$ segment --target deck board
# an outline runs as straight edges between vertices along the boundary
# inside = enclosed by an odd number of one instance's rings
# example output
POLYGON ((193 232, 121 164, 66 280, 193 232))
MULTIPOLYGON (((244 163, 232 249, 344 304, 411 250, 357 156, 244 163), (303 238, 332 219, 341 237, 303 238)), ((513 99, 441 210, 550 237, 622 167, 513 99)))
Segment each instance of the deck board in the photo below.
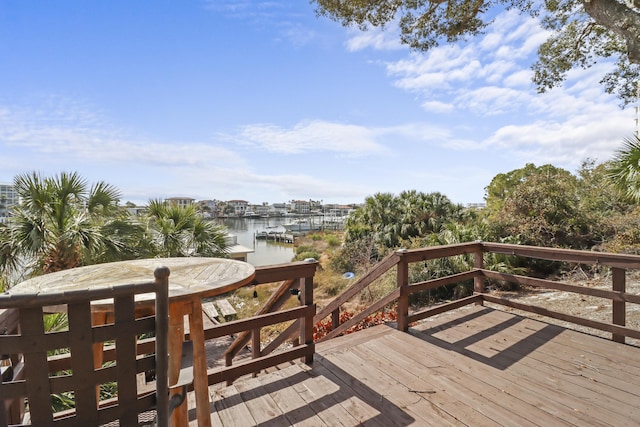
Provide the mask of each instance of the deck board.
MULTIPOLYGON (((290 376, 285 377, 290 387, 299 394, 306 403, 327 426, 337 426, 352 425, 358 421, 352 416, 349 411, 339 404, 340 400, 335 398, 334 394, 339 388, 325 377, 317 375, 312 375, 302 381, 296 381, 290 376)), ((309 366, 300 364, 296 365, 298 369, 305 370, 311 369, 309 366)))
POLYGON ((382 325, 317 344, 313 365, 286 365, 254 378, 242 378, 230 387, 212 386, 214 424, 226 426, 260 425, 359 426, 579 426, 638 426, 640 422, 640 349, 488 307, 468 306, 412 325, 409 333, 398 332, 390 325, 382 325))
POLYGON ((286 377, 302 374, 300 375, 307 376, 297 366, 293 365, 281 370, 271 373, 267 376, 258 377, 267 392, 269 392, 275 403, 283 413, 281 425, 289 425, 317 427, 327 426, 300 395, 292 388, 286 377), (274 378, 278 381, 269 381, 274 378))
POLYGON ((354 353, 359 354, 364 364, 369 364, 379 371, 378 375, 387 375, 391 381, 400 384, 392 388, 382 387, 372 383, 371 387, 389 394, 393 394, 393 400, 410 410, 410 414, 419 421, 419 425, 431 425, 435 426, 456 425, 456 418, 453 414, 463 413, 471 417, 481 419, 483 424, 500 426, 480 411, 475 410, 463 393, 459 393, 454 396, 440 392, 448 387, 433 376, 422 376, 414 369, 419 365, 413 362, 409 368, 400 361, 403 352, 412 350, 401 346, 395 351, 389 351, 389 347, 384 346, 380 347, 374 346, 367 351, 362 351, 368 348, 364 346, 353 350, 354 353), (433 410, 438 411, 438 417, 432 416, 433 410))
POLYGON ((428 355, 413 358, 405 355, 412 353, 412 349, 406 346, 407 342, 399 343, 385 339, 370 342, 366 344, 376 350, 370 357, 383 357, 388 358, 389 371, 397 376, 398 380, 410 386, 428 401, 435 403, 436 398, 447 401, 451 406, 449 413, 457 414, 461 407, 474 409, 478 414, 469 413, 470 417, 477 419, 484 425, 489 425, 494 421, 498 426, 512 421, 520 426, 547 426, 559 423, 552 417, 539 417, 532 421, 521 414, 526 414, 523 402, 479 381, 477 377, 462 374, 454 369, 447 369, 444 373, 442 367, 446 366, 446 361, 436 359, 428 355), (407 378, 403 373, 407 373, 419 377, 424 385, 407 378), (391 348, 394 344, 404 351, 385 352, 384 348, 391 348), (449 392, 449 390, 456 390, 455 394, 449 392), (399 347, 402 343, 406 347, 399 347), (440 363, 435 366, 434 362, 440 363), (391 370, 394 365, 395 369, 391 370))
MULTIPOLYGON (((539 335, 539 330, 532 334, 516 332, 524 330, 519 323, 518 327, 497 331, 488 339, 469 345, 465 350, 485 356, 499 355, 505 359, 500 363, 508 366, 510 374, 527 381, 531 387, 541 387, 542 392, 560 394, 566 397, 566 401, 580 407, 594 418, 606 424, 621 425, 628 423, 630 418, 638 417, 637 403, 639 399, 635 393, 638 389, 636 385, 628 384, 624 387, 630 392, 622 393, 610 384, 616 382, 615 378, 610 381, 606 377, 601 377, 602 381, 596 381, 594 377, 598 370, 594 370, 588 375, 584 375, 583 370, 588 368, 576 358, 576 353, 558 351, 550 345, 548 338, 556 335, 556 331, 563 331, 562 329, 551 325, 544 327, 553 330, 547 333, 547 339, 539 335), (590 403, 595 401, 599 404, 594 406, 590 403), (531 351, 531 347, 537 347, 535 351, 531 351)), ((469 337, 488 330, 471 326, 462 331, 459 326, 433 334, 450 343, 463 342, 469 337)), ((602 349, 611 348, 614 343, 598 339, 597 344, 606 344, 602 349)), ((495 317, 492 312, 488 317, 495 317)))
POLYGON ((237 381, 236 388, 241 394, 242 398, 253 417, 256 425, 269 426, 275 426, 282 425, 282 412, 271 396, 257 378, 248 378, 241 381, 237 381))
MULTIPOLYGON (((568 396, 561 400, 555 395, 549 392, 547 388, 538 386, 521 377, 513 375, 496 375, 494 368, 480 364, 470 364, 460 363, 455 365, 455 369, 458 370, 464 381, 473 382, 478 382, 477 387, 482 388, 485 383, 487 387, 499 390, 501 394, 514 397, 531 406, 525 413, 536 412, 536 418, 546 419, 545 413, 555 417, 559 420, 547 425, 560 425, 565 424, 581 426, 586 425, 610 425, 601 423, 586 423, 587 420, 594 421, 583 414, 588 405, 581 401, 568 396), (557 414, 562 414, 561 418, 557 414)), ((432 359, 435 364, 436 372, 443 371, 442 375, 456 376, 455 372, 448 371, 447 367, 451 362, 451 357, 437 352, 432 352, 432 359)), ((398 338, 391 335, 388 339, 392 342, 398 338)))

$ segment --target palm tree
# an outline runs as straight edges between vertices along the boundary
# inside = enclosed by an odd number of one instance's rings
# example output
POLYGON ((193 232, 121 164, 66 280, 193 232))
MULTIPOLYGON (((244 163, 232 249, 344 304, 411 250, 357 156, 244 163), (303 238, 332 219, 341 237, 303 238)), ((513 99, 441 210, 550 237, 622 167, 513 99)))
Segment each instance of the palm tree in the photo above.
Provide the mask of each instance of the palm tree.
POLYGON ((399 198, 403 207, 403 232, 402 238, 406 239, 408 238, 427 235, 431 233, 438 233, 444 226, 452 221, 461 219, 462 206, 452 203, 450 199, 444 195, 438 192, 424 193, 412 190, 401 192, 399 198))
POLYGON ((0 289, 5 288, 28 275, 33 276, 80 266, 127 259, 176 256, 227 256, 226 232, 223 227, 205 220, 198 214, 193 206, 183 208, 155 200, 150 201, 146 223, 130 215, 118 205, 120 194, 116 188, 101 181, 91 186, 76 173, 62 173, 53 177, 46 177, 34 172, 17 176, 14 180, 14 186, 20 198, 20 204, 14 207, 12 221, 6 224, 0 224, 0 289))
POLYGON ((392 248, 397 246, 399 242, 400 229, 402 225, 400 221, 401 213, 397 198, 392 193, 376 193, 375 195, 367 197, 363 206, 357 209, 353 214, 349 216, 345 225, 345 240, 348 242, 354 242, 363 239, 371 238, 382 248, 392 248))
POLYGON ((195 206, 182 207, 159 200, 151 200, 148 207, 147 228, 147 233, 152 250, 157 256, 168 257, 193 256, 210 256, 214 257, 227 256, 226 230, 221 226, 206 220, 197 213, 195 206))
POLYGON ((438 192, 426 193, 411 190, 402 192, 397 197, 390 193, 378 193, 366 199, 364 205, 357 209, 347 220, 345 227, 345 239, 347 243, 363 239, 373 239, 380 254, 386 253, 388 249, 393 249, 405 244, 407 240, 439 232, 449 222, 463 219, 463 210, 461 205, 454 204, 445 196, 438 192))
POLYGON ((18 175, 14 180, 14 186, 20 198, 20 203, 13 208, 13 219, 0 229, 0 269, 6 277, 15 273, 20 269, 34 275, 52 272, 110 259, 108 252, 115 249, 122 250, 124 246, 119 237, 122 233, 114 233, 114 229, 121 229, 113 223, 117 218, 119 193, 116 188, 103 182, 91 186, 76 173, 62 173, 53 177, 45 177, 35 172, 18 175), (105 232, 109 227, 112 232, 105 232))
POLYGON ((640 138, 636 135, 632 138, 625 138, 623 142, 623 148, 619 149, 614 157, 612 164, 608 172, 609 178, 613 181, 615 185, 619 187, 628 198, 635 202, 640 202, 640 138))

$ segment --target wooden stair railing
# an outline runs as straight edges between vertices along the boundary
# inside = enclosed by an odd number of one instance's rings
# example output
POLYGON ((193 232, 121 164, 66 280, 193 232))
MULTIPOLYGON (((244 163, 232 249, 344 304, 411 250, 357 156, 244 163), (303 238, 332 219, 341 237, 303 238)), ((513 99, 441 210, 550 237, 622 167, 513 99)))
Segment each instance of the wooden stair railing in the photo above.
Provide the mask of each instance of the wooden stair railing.
POLYGON ((301 357, 307 364, 312 361, 314 352, 313 337, 313 318, 316 309, 313 300, 313 279, 318 263, 315 259, 296 263, 257 267, 254 280, 249 287, 261 284, 282 282, 278 289, 260 309, 258 314, 249 318, 223 323, 204 330, 205 339, 209 340, 228 335, 237 334, 239 335, 225 352, 225 368, 209 370, 209 385, 225 380, 228 384, 245 373, 256 373, 262 369, 301 357), (271 350, 260 348, 260 331, 263 326, 292 321, 304 326, 297 329, 299 336, 299 344, 292 349, 270 356, 271 350), (232 366, 233 358, 250 340, 252 341, 252 360, 244 361, 232 366), (292 309, 273 312, 281 307, 292 296, 291 289, 297 290, 299 294, 300 307, 292 309))
MULTIPOLYGON (((254 315, 260 315, 276 311, 282 307, 291 296, 291 289, 299 290, 299 279, 291 279, 282 282, 280 286, 258 310, 254 315)), ((225 366, 231 366, 233 358, 248 344, 251 339, 252 332, 248 330, 240 333, 224 353, 225 361, 225 366)))

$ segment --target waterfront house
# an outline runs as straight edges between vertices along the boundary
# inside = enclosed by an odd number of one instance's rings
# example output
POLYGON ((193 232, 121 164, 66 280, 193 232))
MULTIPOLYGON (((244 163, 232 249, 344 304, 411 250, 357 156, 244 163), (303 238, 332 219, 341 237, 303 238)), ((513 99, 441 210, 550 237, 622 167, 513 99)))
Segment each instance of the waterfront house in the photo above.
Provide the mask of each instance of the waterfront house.
POLYGON ((195 203, 195 199, 187 197, 172 197, 170 198, 163 199, 166 200, 164 201, 169 203, 174 204, 180 207, 186 207, 191 205, 195 203))

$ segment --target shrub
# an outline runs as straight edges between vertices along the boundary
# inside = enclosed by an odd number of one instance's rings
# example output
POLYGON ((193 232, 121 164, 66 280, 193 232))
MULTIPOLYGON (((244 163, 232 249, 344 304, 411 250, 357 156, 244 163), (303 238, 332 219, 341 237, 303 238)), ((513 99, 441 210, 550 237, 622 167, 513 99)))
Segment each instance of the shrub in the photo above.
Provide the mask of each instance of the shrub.
POLYGON ((297 252, 293 260, 294 261, 302 261, 308 258, 312 258, 318 260, 319 260, 320 256, 318 252, 311 250, 303 252, 297 252))
POLYGON ((326 237, 326 241, 330 247, 336 247, 340 245, 341 243, 337 236, 332 234, 326 237))

